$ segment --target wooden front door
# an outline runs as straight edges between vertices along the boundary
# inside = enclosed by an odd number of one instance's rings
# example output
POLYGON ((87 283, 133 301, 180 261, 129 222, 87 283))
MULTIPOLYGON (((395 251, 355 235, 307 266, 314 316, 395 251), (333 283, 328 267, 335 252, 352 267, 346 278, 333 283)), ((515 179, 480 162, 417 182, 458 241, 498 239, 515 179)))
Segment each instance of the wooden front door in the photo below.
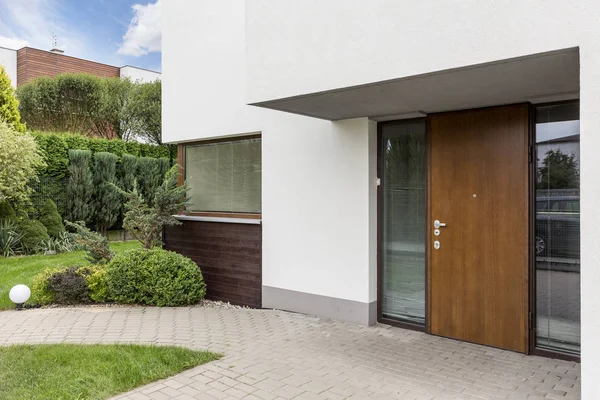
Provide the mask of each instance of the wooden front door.
POLYGON ((529 161, 528 106, 518 105, 436 115, 430 116, 430 168, 428 229, 429 253, 429 329, 432 334, 523 352, 528 350, 528 254, 529 198, 528 175, 529 161), (436 219, 442 223, 438 232, 434 231, 436 219))

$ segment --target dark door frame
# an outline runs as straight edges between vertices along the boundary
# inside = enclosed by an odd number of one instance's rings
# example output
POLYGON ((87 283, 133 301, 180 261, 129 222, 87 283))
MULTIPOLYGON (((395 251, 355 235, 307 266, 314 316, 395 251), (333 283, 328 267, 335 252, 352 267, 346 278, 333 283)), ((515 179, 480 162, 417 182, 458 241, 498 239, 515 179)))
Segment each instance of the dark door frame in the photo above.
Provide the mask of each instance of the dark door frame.
MULTIPOLYGON (((383 317, 382 308, 383 264, 382 253, 382 179, 382 152, 383 126, 390 125, 396 125, 418 121, 423 121, 426 125, 425 141, 426 151, 426 192, 427 210, 429 210, 430 200, 429 191, 430 179, 430 170, 429 166, 430 156, 430 118, 429 116, 422 118, 408 119, 377 122, 377 177, 379 183, 377 187, 377 322, 407 329, 430 333, 429 317, 430 313, 429 246, 425 248, 425 321, 423 325, 405 321, 395 320, 383 317)), ((530 103, 526 103, 529 109, 529 209, 529 247, 528 251, 529 289, 527 294, 529 307, 527 326, 529 341, 529 345, 525 353, 528 354, 571 361, 580 362, 580 356, 574 354, 541 349, 536 346, 535 323, 536 319, 535 306, 535 254, 534 250, 535 238, 535 185, 536 175, 534 159, 535 153, 535 107, 530 103)), ((426 229, 426 244, 431 240, 431 229, 426 229)), ((426 212, 426 228, 431 226, 429 211, 426 212)), ((578 100, 544 104, 536 104, 536 106, 572 102, 579 102, 578 100)), ((434 114, 445 114, 469 111, 474 109, 461 110, 434 114)), ((495 106, 478 108, 482 109, 495 108, 495 106)))

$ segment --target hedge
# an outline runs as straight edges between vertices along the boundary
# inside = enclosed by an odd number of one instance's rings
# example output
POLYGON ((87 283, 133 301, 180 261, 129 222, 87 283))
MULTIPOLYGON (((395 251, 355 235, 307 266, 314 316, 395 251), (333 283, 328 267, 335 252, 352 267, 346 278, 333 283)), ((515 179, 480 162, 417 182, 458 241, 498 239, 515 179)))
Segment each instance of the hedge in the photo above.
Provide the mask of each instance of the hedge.
POLYGON ((47 176, 57 178, 64 178, 67 174, 67 167, 69 163, 68 149, 89 150, 93 153, 100 152, 108 152, 114 154, 118 157, 119 163, 123 154, 130 154, 137 157, 166 158, 172 161, 176 159, 176 146, 172 145, 156 145, 145 143, 131 142, 127 142, 117 139, 111 140, 85 137, 77 134, 63 133, 56 133, 35 131, 31 133, 38 144, 47 166, 38 172, 42 176, 47 176))

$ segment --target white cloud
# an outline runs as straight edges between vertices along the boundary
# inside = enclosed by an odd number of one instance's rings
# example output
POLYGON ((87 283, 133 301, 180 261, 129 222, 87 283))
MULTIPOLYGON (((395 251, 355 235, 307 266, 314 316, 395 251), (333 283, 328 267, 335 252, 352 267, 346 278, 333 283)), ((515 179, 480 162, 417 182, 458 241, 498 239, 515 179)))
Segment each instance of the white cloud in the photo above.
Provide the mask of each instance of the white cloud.
POLYGON ((17 50, 28 45, 29 44, 26 40, 14 37, 9 37, 1 35, 0 36, 0 47, 2 47, 10 49, 17 50))
POLYGON ((86 47, 83 40, 83 35, 63 18, 64 5, 61 0, 50 0, 4 1, 0 0, 0 46, 20 48, 27 45, 49 51, 53 44, 53 35, 57 36, 58 46, 64 50, 68 49, 72 55, 78 55, 84 52, 86 47))
POLYGON ((123 37, 123 41, 118 50, 119 54, 134 56, 139 56, 147 54, 151 52, 160 52, 162 45, 161 16, 161 0, 158 0, 154 3, 150 3, 146 5, 136 4, 132 6, 133 14, 134 14, 127 31, 123 37))

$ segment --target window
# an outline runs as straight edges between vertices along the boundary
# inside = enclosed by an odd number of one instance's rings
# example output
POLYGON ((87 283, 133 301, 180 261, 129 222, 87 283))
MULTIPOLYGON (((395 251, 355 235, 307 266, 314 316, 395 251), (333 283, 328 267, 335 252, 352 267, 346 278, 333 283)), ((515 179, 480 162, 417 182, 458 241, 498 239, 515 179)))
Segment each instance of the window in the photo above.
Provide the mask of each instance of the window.
POLYGON ((535 249, 536 257, 536 343, 538 347, 553 350, 576 353, 580 351, 580 187, 579 176, 580 172, 579 103, 568 103, 541 106, 536 109, 536 149, 537 157, 535 249))
POLYGON ((382 317, 421 325, 425 324, 425 261, 426 197, 426 144, 425 140, 426 126, 424 120, 414 121, 410 120, 383 124, 381 141, 382 213, 382 317))
POLYGON ((249 138, 233 141, 188 145, 184 146, 184 164, 185 178, 189 189, 190 203, 186 209, 190 212, 220 212, 243 213, 261 213, 261 138, 249 138))

